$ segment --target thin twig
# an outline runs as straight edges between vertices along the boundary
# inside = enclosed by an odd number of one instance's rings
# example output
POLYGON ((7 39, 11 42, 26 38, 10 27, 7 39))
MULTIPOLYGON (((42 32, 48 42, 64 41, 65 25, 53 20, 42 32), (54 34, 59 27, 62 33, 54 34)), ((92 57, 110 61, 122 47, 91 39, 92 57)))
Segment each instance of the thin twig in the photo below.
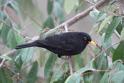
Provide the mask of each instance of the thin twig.
POLYGON ((89 0, 84 0, 87 2, 93 5, 96 3, 93 3, 93 2, 89 0))
POLYGON ((120 41, 111 45, 107 48, 101 51, 98 55, 94 57, 92 61, 93 61, 103 53, 105 52, 111 47, 120 43, 120 41))
MULTIPOLYGON (((16 52, 16 50, 14 49, 4 54, 3 55, 3 56, 7 56, 16 52)), ((0 64, 0 68, 1 68, 6 60, 7 59, 3 58, 0 64)))
POLYGON ((72 60, 71 56, 68 56, 68 61, 70 73, 72 76, 73 72, 72 60))
POLYGON ((6 59, 5 58, 3 59, 2 60, 0 64, 0 69, 2 67, 6 59))
MULTIPOLYGON (((104 72, 109 72, 110 70, 111 69, 102 70, 96 69, 92 69, 91 72, 104 72)), ((88 75, 90 72, 83 72, 85 73, 81 74, 81 76, 88 75)))
MULTIPOLYGON (((71 76, 73 73, 73 72, 72 60, 71 56, 67 56, 68 60, 69 68, 71 76)), ((68 25, 65 23, 64 28, 66 33, 67 31, 68 33, 68 25)))
POLYGON ((64 27, 65 28, 65 32, 68 32, 68 25, 66 23, 64 27))
POLYGON ((110 70, 111 69, 108 69, 104 70, 94 70, 97 72, 109 72, 110 70))
POLYGON ((119 34, 115 29, 114 31, 115 35, 120 39, 121 38, 119 34))

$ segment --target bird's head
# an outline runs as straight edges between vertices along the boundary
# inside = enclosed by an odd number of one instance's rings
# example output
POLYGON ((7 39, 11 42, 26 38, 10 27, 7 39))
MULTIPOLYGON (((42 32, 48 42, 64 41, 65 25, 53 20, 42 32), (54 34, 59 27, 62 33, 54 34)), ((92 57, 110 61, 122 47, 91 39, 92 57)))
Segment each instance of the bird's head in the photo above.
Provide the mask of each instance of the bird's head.
POLYGON ((87 42, 88 45, 89 43, 93 45, 96 45, 96 42, 92 40, 91 36, 89 34, 82 32, 79 34, 82 35, 83 40, 87 42))

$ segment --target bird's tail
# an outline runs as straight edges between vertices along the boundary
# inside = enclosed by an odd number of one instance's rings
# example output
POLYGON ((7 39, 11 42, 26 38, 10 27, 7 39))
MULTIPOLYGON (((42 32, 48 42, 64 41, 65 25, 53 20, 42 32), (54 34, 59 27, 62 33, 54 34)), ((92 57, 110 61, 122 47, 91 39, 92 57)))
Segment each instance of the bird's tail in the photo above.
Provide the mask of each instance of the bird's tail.
POLYGON ((29 43, 16 46, 15 50, 16 49, 26 48, 36 46, 36 43, 34 42, 30 43, 29 43))

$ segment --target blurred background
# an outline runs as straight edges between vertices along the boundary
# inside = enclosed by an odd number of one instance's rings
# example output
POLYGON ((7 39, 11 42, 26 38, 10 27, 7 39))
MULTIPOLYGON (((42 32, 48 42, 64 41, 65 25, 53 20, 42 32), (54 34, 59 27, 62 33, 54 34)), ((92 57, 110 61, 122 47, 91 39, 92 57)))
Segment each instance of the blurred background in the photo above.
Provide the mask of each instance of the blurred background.
MULTIPOLYGON (((122 0, 64 0, 0 0, 0 52, 1 56, 0 59, 0 83, 124 83, 124 71, 122 71, 124 68, 123 62, 124 58, 124 40, 123 42, 124 36, 124 23, 123 19, 124 13, 124 1, 122 0), (69 31, 73 31, 86 32, 90 34, 93 40, 95 40, 99 46, 99 48, 95 46, 90 45, 80 54, 76 56, 72 57, 73 63, 74 72, 78 71, 78 73, 71 75, 69 74, 68 61, 64 59, 59 58, 54 54, 45 49, 41 48, 28 48, 15 51, 14 49, 17 45, 25 43, 33 40, 40 36, 41 38, 47 32, 69 19, 93 6, 94 7, 86 16, 80 19, 75 23, 68 27, 69 31), (95 7, 95 3, 96 4, 103 1, 103 3, 99 7, 95 7), (106 77, 111 73, 110 79, 106 77), (121 76, 120 80, 117 78, 121 76)), ((50 35, 60 31, 56 30, 54 32, 49 34, 50 35)))
MULTIPOLYGON (((48 3, 48 1, 47 0, 43 1, 45 0, 40 0, 30 1, 26 0, 28 1, 17 1, 19 5, 18 5, 20 9, 19 11, 18 9, 18 13, 22 13, 19 15, 17 13, 17 11, 16 11, 11 8, 7 7, 5 10, 5 11, 8 15, 11 20, 16 24, 20 25, 21 29, 20 32, 26 36, 31 37, 32 37, 36 36, 40 34, 40 30, 43 28, 41 27, 46 20, 48 19, 49 15, 47 11, 49 11, 47 7, 48 3)), ((65 7, 67 7, 66 12, 63 7, 62 9, 63 5, 64 6, 64 0, 60 0, 60 1, 54 3, 54 8, 51 10, 55 10, 51 13, 55 16, 52 16, 52 17, 57 16, 57 20, 58 18, 61 22, 54 23, 57 25, 63 22, 63 21, 68 19, 72 17, 78 13, 82 11, 88 7, 92 5, 93 4, 90 4, 86 1, 80 1, 81 3, 81 8, 78 8, 79 3, 78 0, 73 1, 75 2, 70 3, 70 1, 66 1, 65 7), (71 3, 72 4, 71 6, 73 7, 68 7, 71 3), (60 5, 62 6, 59 6, 60 5), (78 9, 75 9, 76 8, 78 9), (78 12, 75 12, 76 11, 78 12)), ((86 17, 80 20, 76 23, 71 26, 70 29, 75 31, 79 31, 88 32, 88 34, 93 26, 93 22, 94 23, 90 16, 86 16, 86 17)), ((1 49, 2 49, 1 53, 4 53, 3 49, 7 49, 6 48, 2 42, 1 40, 1 49)), ((0 2, 7 2, 7 1, 8 0, 4 0, 2 1, 0 2)), ((51 1, 50 5, 54 2, 54 1, 55 0, 51 1)), ((8 2, 14 2, 14 1, 9 0, 8 1, 8 2)), ((55 27, 50 27, 53 28, 55 27)), ((1 4, 2 7, 2 3, 1 4)))

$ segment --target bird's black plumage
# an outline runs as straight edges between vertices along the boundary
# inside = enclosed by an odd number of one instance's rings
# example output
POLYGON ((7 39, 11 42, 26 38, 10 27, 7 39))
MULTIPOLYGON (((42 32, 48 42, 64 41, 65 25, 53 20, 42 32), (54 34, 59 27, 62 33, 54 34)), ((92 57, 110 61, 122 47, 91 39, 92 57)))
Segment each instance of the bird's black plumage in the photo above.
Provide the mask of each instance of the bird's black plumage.
POLYGON ((49 36, 44 39, 40 40, 37 40, 33 42, 29 43, 16 46, 16 49, 18 49, 30 47, 36 47, 34 46, 39 47, 40 47, 48 49, 48 50, 53 52, 57 54, 58 54, 59 57, 64 56, 70 56, 78 54, 82 52, 90 41, 91 41, 91 37, 86 33, 82 32, 68 32, 64 33, 58 34, 51 36, 49 36))

